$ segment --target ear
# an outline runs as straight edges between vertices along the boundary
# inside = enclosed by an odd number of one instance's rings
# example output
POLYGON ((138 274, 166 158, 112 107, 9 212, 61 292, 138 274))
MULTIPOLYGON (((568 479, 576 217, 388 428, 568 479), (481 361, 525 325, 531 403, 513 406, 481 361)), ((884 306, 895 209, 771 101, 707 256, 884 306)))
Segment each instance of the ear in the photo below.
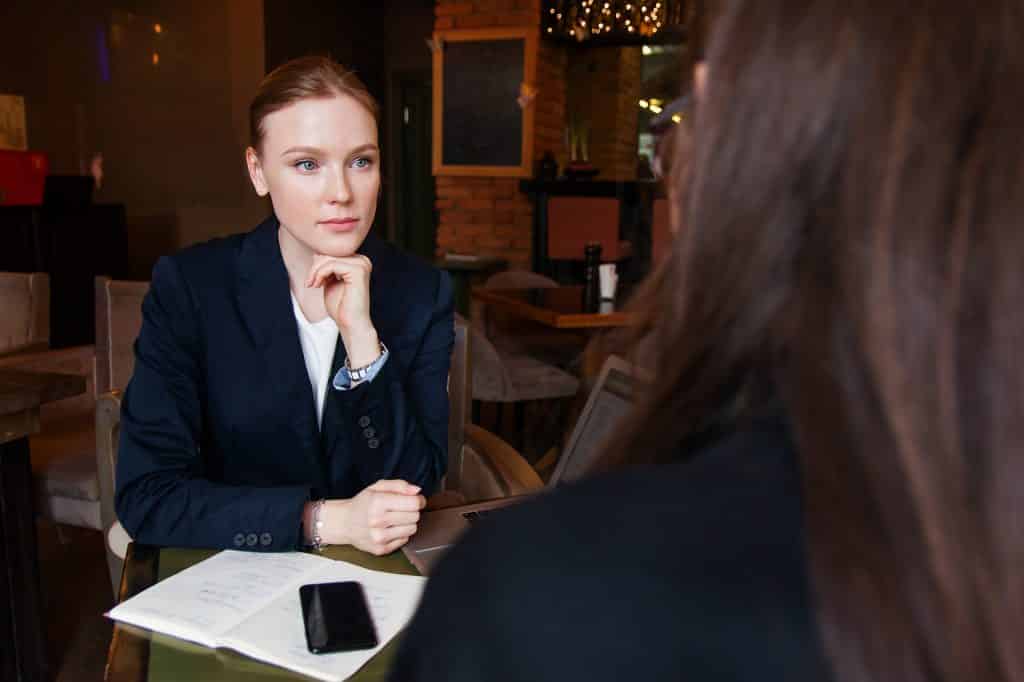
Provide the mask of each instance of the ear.
POLYGON ((251 147, 247 147, 245 154, 246 162, 251 182, 258 196, 263 197, 269 193, 269 189, 265 179, 260 159, 255 149, 251 147))

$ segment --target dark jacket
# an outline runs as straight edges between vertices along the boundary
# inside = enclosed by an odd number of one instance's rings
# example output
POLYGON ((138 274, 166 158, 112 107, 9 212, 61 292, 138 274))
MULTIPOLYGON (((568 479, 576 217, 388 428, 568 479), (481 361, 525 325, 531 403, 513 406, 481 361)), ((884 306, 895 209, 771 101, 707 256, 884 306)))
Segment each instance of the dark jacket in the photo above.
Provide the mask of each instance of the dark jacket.
MULTIPOLYGON (((299 339, 286 270, 277 239, 278 222, 273 217, 249 233, 204 243, 158 261, 143 308, 143 324, 136 344, 134 373, 124 396, 117 475, 116 509, 119 520, 135 540, 158 545, 291 551, 300 545, 301 511, 308 499, 350 497, 381 478, 400 478, 422 486, 427 494, 438 484, 446 469, 448 403, 446 385, 453 339, 453 300, 449 278, 370 234, 359 251, 373 262, 370 288, 372 321, 391 356, 374 380, 345 393, 328 387, 322 426, 318 428, 314 398, 299 339)), ((345 361, 345 349, 339 338, 332 373, 345 361)))
POLYGON ((391 680, 399 681, 599 681, 648 680, 822 682, 831 678, 822 653, 810 602, 805 554, 800 481, 795 454, 783 428, 777 424, 762 424, 706 450, 690 461, 656 470, 606 476, 506 510, 477 523, 432 574, 419 609, 403 639, 391 680))

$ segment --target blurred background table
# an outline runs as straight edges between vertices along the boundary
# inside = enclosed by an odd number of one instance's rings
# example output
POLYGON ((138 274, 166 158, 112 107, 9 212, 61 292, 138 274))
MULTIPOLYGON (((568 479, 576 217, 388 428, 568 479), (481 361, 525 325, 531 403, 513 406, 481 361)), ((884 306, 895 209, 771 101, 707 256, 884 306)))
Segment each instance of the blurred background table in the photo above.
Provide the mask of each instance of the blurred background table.
POLYGON ((83 393, 86 389, 85 379, 79 376, 0 370, 0 535, 0 581, 9 607, 0 614, 0 679, 30 682, 49 680, 40 589, 34 502, 34 486, 31 474, 29 436, 39 431, 39 409, 41 405, 83 393))
POLYGON ((599 329, 629 326, 637 322, 637 315, 616 309, 614 302, 605 303, 596 311, 588 310, 583 303, 583 286, 561 286, 548 288, 512 289, 508 290, 476 288, 472 292, 472 297, 507 314, 514 315, 558 329, 599 329))
POLYGON ((469 316, 470 290, 475 280, 481 280, 488 275, 507 268, 507 259, 483 256, 462 256, 455 254, 447 254, 435 262, 435 266, 446 271, 451 275, 453 282, 456 309, 462 316, 469 316))

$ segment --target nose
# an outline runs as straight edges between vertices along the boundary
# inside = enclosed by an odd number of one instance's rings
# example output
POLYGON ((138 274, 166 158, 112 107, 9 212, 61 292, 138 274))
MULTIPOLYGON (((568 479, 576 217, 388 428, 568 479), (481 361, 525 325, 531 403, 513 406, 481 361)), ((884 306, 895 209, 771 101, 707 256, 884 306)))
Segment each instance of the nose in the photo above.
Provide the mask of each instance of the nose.
POLYGON ((344 169, 339 169, 335 174, 333 185, 329 189, 329 194, 331 203, 346 204, 351 201, 352 195, 344 169))

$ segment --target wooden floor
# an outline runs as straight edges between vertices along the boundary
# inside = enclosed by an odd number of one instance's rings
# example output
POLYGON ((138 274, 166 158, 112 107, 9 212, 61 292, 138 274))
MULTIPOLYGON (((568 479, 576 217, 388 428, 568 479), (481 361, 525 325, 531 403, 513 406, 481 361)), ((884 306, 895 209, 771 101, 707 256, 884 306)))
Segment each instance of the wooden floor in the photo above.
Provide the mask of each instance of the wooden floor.
POLYGON ((107 571, 103 538, 99 531, 62 526, 40 521, 37 525, 42 590, 49 640, 48 654, 55 682, 97 682, 102 680, 107 650, 112 632, 112 624, 103 614, 113 606, 113 598, 107 571))

